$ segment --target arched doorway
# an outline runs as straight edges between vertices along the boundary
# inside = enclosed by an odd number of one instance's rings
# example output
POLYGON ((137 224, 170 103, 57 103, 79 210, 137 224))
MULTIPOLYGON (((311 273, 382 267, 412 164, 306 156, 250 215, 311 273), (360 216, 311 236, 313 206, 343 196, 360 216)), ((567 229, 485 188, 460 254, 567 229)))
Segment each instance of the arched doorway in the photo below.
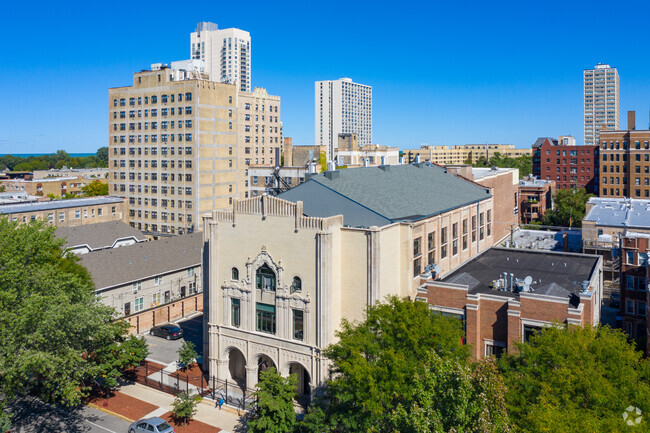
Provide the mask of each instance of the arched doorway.
POLYGON ((295 374, 297 377, 297 383, 296 390, 300 397, 304 397, 309 398, 311 393, 311 380, 308 372, 301 364, 297 363, 289 363, 289 375, 295 374))
POLYGON ((274 362, 269 356, 263 354, 258 357, 258 380, 259 382, 261 372, 266 371, 271 368, 275 368, 277 371, 277 367, 274 362))
POLYGON ((246 387, 246 361, 244 356, 242 352, 238 349, 233 347, 229 349, 228 353, 229 365, 228 364, 230 378, 236 382, 241 387, 246 387))

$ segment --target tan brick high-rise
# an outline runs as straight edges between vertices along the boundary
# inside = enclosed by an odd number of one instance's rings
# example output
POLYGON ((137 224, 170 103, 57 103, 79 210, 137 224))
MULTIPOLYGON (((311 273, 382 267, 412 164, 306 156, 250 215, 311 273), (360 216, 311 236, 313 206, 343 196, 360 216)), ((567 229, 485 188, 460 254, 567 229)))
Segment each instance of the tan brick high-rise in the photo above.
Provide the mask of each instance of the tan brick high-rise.
POLYGON ((109 89, 109 194, 128 198, 129 221, 135 227, 151 235, 180 234, 199 230, 198 219, 200 213, 227 207, 236 196, 238 147, 237 142, 237 86, 209 81, 204 75, 162 67, 157 70, 139 72, 133 75, 133 85, 109 89))

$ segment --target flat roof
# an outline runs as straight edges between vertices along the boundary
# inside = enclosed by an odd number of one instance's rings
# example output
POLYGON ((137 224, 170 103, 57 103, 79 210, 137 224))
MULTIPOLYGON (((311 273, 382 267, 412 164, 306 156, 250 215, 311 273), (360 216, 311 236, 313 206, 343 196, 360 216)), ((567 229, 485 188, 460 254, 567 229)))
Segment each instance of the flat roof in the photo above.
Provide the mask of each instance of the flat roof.
POLYGON ((6 214, 4 215, 19 213, 40 211, 96 205, 121 203, 124 199, 119 197, 101 196, 96 197, 80 198, 71 199, 44 201, 46 202, 26 203, 11 205, 5 205, 0 208, 0 214, 6 214))
POLYGON ((531 289, 533 294, 561 297, 568 297, 577 305, 577 296, 581 290, 582 282, 591 279, 600 257, 596 255, 543 251, 513 249, 497 247, 492 247, 444 277, 440 281, 447 283, 468 285, 468 293, 474 294, 481 293, 518 299, 520 294, 507 291, 490 288, 494 280, 502 278, 504 272, 515 274, 514 278, 522 281, 529 275, 532 279, 531 289))
POLYGON ((519 169, 513 168, 491 167, 472 167, 472 173, 474 180, 476 180, 488 176, 492 175, 505 173, 513 171, 519 169))
POLYGON ((593 206, 583 220, 593 222, 597 225, 603 226, 627 228, 650 229, 650 200, 623 198, 608 198, 594 197, 589 199, 588 204, 593 206))

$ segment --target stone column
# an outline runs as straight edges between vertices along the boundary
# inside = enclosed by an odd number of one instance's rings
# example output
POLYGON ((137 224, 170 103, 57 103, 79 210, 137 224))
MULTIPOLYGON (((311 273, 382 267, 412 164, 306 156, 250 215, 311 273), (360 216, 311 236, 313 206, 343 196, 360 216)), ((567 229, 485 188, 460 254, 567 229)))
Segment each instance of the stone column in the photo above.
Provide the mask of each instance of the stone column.
POLYGON ((251 366, 246 365, 246 388, 250 390, 254 390, 256 385, 258 381, 258 369, 257 365, 251 366))
POLYGON ((380 252, 379 243, 379 228, 376 226, 372 226, 367 233, 367 305, 375 305, 381 299, 380 288, 380 283, 379 272, 380 260, 379 256, 380 252))
POLYGON ((507 314, 507 351, 510 353, 514 353, 517 351, 515 343, 521 342, 522 340, 521 317, 521 306, 520 302, 513 299, 509 299, 507 306, 508 307, 507 314))
POLYGON ((480 325, 480 308, 479 310, 480 300, 478 295, 467 295, 466 314, 466 344, 472 345, 472 352, 474 356, 478 358, 482 357, 483 349, 483 342, 481 338, 480 325))
POLYGON ((225 359, 218 359, 216 363, 216 372, 217 370, 216 378, 219 380, 223 380, 230 379, 229 370, 228 372, 229 359, 227 358, 225 359))
POLYGON ((317 235, 317 269, 318 275, 316 293, 316 315, 317 319, 316 328, 316 346, 323 347, 329 345, 333 332, 331 320, 332 314, 331 308, 332 284, 332 254, 333 234, 330 232, 319 232, 317 235))

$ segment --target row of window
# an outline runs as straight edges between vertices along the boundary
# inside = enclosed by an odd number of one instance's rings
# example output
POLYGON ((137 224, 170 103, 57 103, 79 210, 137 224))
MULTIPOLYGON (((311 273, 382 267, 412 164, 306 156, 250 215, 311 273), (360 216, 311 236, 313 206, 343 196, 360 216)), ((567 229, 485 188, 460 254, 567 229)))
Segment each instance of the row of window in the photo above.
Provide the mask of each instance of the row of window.
MULTIPOLYGON (((168 187, 163 185, 160 189, 160 194, 167 194, 174 195, 176 190, 178 195, 182 195, 184 194, 189 196, 192 195, 192 187, 181 187, 175 188, 174 186, 168 187)), ((151 193, 152 194, 158 194, 158 187, 154 185, 155 186, 144 185, 144 188, 140 185, 129 185, 129 192, 135 192, 142 193, 143 189, 145 194, 151 193)), ((113 192, 126 192, 127 187, 123 184, 113 184, 113 192)))
MULTIPOLYGON (((160 126, 162 130, 174 129, 177 124, 179 129, 186 128, 192 128, 192 120, 166 121, 160 121, 160 126)), ((133 131, 137 130, 139 131, 143 129, 143 122, 132 122, 128 124, 128 130, 133 131)), ((127 131, 127 123, 113 123, 113 131, 127 131)), ((150 122, 144 122, 144 130, 153 129, 157 129, 159 122, 155 121, 150 122)))
MULTIPOLYGON (((190 200, 182 201, 184 200, 179 200, 176 202, 172 199, 163 199, 159 200, 156 198, 151 198, 151 199, 144 197, 144 205, 147 206, 151 203, 151 206, 157 206, 160 200, 160 205, 165 209, 168 205, 172 208, 176 207, 179 208, 192 209, 192 201, 190 200)), ((129 204, 133 206, 136 204, 136 197, 129 197, 129 204)), ((140 196, 137 199, 137 204, 142 205, 143 200, 140 196)))
MULTIPOLYGON (((185 134, 160 134, 160 141, 165 143, 169 141, 174 142, 174 141, 183 142, 184 137, 186 142, 192 142, 192 133, 187 133, 185 134)), ((143 135, 129 135, 128 140, 129 143, 141 143, 143 135)), ((115 135, 113 137, 113 143, 127 143, 127 137, 123 135, 119 136, 115 135)), ((158 136, 154 134, 155 135, 144 135, 144 142, 147 143, 150 141, 154 143, 158 142, 158 136)))
MULTIPOLYGON (((188 227, 176 227, 172 225, 161 225, 160 227, 162 233, 168 233, 182 235, 186 233, 190 234, 194 232, 194 228, 193 224, 188 227)), ((148 232, 158 232, 158 224, 140 223, 131 222, 130 225, 135 228, 141 231, 148 232)))
MULTIPOLYGON (((451 255, 456 256, 459 252, 459 240, 462 240, 462 251, 468 250, 469 242, 468 218, 462 221, 462 237, 459 236, 459 228, 458 223, 452 223, 451 244, 451 255)), ((484 239, 487 231, 487 236, 491 236, 491 209, 479 214, 478 234, 480 242, 484 239)), ((423 253, 422 248, 422 238, 418 237, 413 240, 414 270, 414 278, 422 273, 422 258, 420 257, 423 253)), ((435 264, 436 256, 436 232, 434 231, 427 234, 427 261, 429 265, 435 264)), ((448 227, 443 227, 440 231, 440 259, 442 260, 448 257, 449 250, 448 227)), ((471 216, 471 243, 476 242, 477 234, 477 216, 471 216)))
MULTIPOLYGON (((192 169, 192 160, 177 160, 171 159, 169 160, 165 159, 159 161, 157 160, 144 160, 144 165, 142 160, 137 160, 137 167, 140 168, 144 167, 148 169, 150 165, 152 168, 158 168, 160 162, 160 167, 164 169, 170 168, 173 169, 176 165, 179 169, 183 167, 186 169, 192 169)), ((126 168, 126 160, 113 160, 113 168, 126 168)), ((136 168, 136 160, 129 160, 129 168, 136 168)), ((232 161, 231 159, 229 165, 232 166, 232 161)))
MULTIPOLYGON (((162 108, 159 114, 163 117, 178 115, 191 115, 193 111, 192 106, 188 106, 184 107, 180 107, 162 108)), ((143 110, 130 110, 128 113, 128 119, 142 118, 144 114, 144 118, 153 117, 158 117, 158 109, 152 109, 150 110, 147 109, 143 110)), ((127 111, 113 111, 113 119, 127 119, 127 111)), ((232 117, 232 110, 229 110, 229 117, 232 117)), ((182 119, 177 122, 181 123, 182 119)))
MULTIPOLYGON (((277 324, 276 309, 275 305, 260 303, 256 303, 256 331, 271 334, 276 334, 277 328, 277 324)), ((304 340, 304 310, 292 309, 292 338, 300 341, 304 340)), ((236 298, 231 298, 231 326, 239 328, 241 324, 242 317, 241 300, 236 298)))
MULTIPOLYGON (((261 110, 260 109, 260 104, 255 104, 255 111, 265 111, 265 105, 261 103, 261 110)), ((273 106, 269 105, 269 112, 273 112, 277 113, 278 111, 278 106, 273 106)), ((251 104, 249 103, 245 103, 245 110, 250 110, 251 108, 251 104)))
MULTIPOLYGON (((175 94, 164 94, 160 96, 161 103, 175 102, 175 94)), ((187 102, 192 101, 192 95, 191 91, 186 93, 178 93, 178 102, 183 102, 183 96, 187 102)), ((146 105, 150 103, 154 104, 158 103, 158 98, 157 94, 152 96, 144 96, 144 104, 146 105)), ((137 101, 137 105, 142 105, 143 97, 129 97, 129 106, 135 106, 137 101)), ((118 103, 120 107, 126 106, 126 99, 122 98, 118 99, 116 97, 113 101, 113 106, 118 108, 118 103)))

